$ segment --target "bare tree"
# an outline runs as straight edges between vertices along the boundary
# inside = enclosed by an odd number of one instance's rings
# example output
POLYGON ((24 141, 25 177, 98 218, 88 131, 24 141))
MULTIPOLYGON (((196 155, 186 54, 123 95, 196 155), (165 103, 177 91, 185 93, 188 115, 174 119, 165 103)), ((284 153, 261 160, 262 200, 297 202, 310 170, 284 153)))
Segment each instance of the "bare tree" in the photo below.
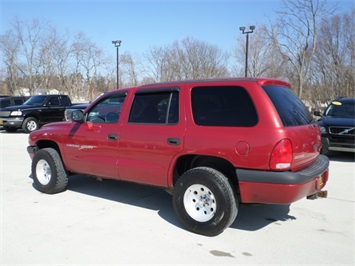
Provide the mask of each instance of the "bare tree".
POLYGON ((320 28, 317 49, 313 66, 312 77, 314 82, 319 90, 318 95, 324 99, 333 99, 339 96, 351 96, 355 95, 354 89, 355 81, 355 32, 355 23, 353 18, 355 14, 355 8, 347 14, 342 14, 334 16, 322 23, 320 28))
POLYGON ((35 19, 30 23, 27 24, 17 18, 16 18, 12 26, 13 33, 18 42, 18 62, 17 67, 23 76, 24 81, 27 86, 30 94, 34 94, 36 90, 42 87, 42 83, 43 81, 40 77, 43 67, 41 59, 46 49, 44 48, 45 44, 46 37, 49 31, 49 25, 47 21, 42 21, 35 19))
POLYGON ((145 55, 146 61, 145 73, 148 74, 148 77, 156 81, 167 81, 187 79, 194 79, 220 77, 225 77, 230 75, 227 69, 228 59, 229 57, 227 53, 223 53, 220 49, 215 46, 207 44, 189 37, 184 39, 180 42, 176 41, 171 45, 167 47, 156 47, 152 49, 145 55))
POLYGON ((318 29, 319 24, 322 19, 326 19, 330 12, 325 1, 321 0, 283 0, 283 8, 278 12, 278 21, 274 26, 271 32, 277 46, 284 59, 286 59, 294 71, 297 84, 297 94, 301 99, 303 95, 303 86, 305 81, 309 74, 310 68, 317 45, 318 29))
POLYGON ((100 71, 100 67, 104 64, 105 59, 103 51, 94 43, 86 37, 83 33, 79 33, 76 38, 72 45, 72 52, 74 56, 75 66, 75 74, 81 73, 81 76, 84 77, 86 88, 82 88, 85 90, 78 93, 84 93, 84 98, 88 98, 90 99, 94 97, 93 92, 94 92, 93 83, 93 77, 97 77, 100 71))
POLYGON ((126 83, 122 86, 137 86, 139 82, 138 78, 138 73, 137 64, 133 57, 130 53, 126 52, 121 57, 120 64, 122 65, 123 71, 121 72, 124 72, 122 76, 120 73, 121 78, 123 76, 122 81, 125 77, 126 83))
POLYGON ((0 47, 2 62, 6 69, 5 72, 7 77, 6 80, 6 84, 8 88, 10 94, 14 94, 18 88, 18 77, 20 76, 20 72, 18 66, 18 43, 17 45, 18 40, 12 32, 13 31, 9 31, 4 34, 0 36, 0 47))
MULTIPOLYGON (((284 72, 282 71, 283 67, 282 66, 285 62, 275 45, 272 38, 270 38, 268 34, 269 30, 267 28, 264 24, 259 24, 261 25, 256 25, 254 32, 249 36, 248 55, 248 76, 255 77, 263 77, 284 78, 284 72)), ((237 39, 237 44, 238 44, 234 50, 234 56, 237 60, 236 71, 237 75, 244 75, 245 62, 246 52, 246 45, 245 36, 241 34, 237 39)))

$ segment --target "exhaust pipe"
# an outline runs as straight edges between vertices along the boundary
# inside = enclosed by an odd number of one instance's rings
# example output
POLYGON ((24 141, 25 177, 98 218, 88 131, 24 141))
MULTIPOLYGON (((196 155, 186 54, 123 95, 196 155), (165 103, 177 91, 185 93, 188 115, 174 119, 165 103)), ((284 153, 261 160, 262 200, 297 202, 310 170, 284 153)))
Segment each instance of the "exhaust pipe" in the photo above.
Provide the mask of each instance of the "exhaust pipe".
POLYGON ((314 194, 307 196, 307 199, 313 200, 319 198, 327 198, 328 194, 328 191, 324 190, 326 191, 320 191, 314 194))

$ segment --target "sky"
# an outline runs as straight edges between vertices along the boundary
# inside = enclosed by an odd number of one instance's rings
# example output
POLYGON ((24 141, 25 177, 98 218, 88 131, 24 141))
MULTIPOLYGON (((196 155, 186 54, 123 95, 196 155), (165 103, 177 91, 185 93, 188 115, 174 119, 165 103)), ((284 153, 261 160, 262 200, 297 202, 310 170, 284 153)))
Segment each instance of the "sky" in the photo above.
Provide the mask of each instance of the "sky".
MULTIPOLYGON (((237 37, 241 35, 239 26, 257 25, 262 23, 266 24, 276 19, 276 11, 282 7, 282 0, 164 0, 95 0, 0 0, 0 35, 9 29, 9 22, 13 21, 15 17, 28 22, 35 18, 47 20, 63 34, 66 30, 74 34, 82 32, 93 42, 103 49, 104 53, 110 56, 116 56, 116 49, 112 43, 113 40, 121 40, 120 53, 128 52, 133 55, 141 55, 153 47, 160 47, 170 45, 176 41, 181 41, 188 36, 209 44, 217 46, 225 51, 231 52, 236 45, 237 37)), ((338 5, 341 11, 346 12, 355 6, 355 0, 339 0, 338 5)), ((337 0, 328 0, 334 4, 337 0)))

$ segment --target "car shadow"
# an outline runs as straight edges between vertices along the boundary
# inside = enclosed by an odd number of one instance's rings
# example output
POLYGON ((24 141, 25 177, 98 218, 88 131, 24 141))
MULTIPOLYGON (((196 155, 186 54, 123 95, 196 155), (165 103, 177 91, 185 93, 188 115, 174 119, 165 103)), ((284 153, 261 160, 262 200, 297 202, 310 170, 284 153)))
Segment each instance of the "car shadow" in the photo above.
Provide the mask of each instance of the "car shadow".
MULTIPOLYGON (((156 211, 160 217, 171 224, 184 230, 186 229, 180 223, 174 211, 172 201, 172 196, 162 188, 112 180, 104 180, 96 179, 92 177, 83 175, 70 176, 67 190, 108 200, 156 211)), ((280 224, 280 222, 297 219, 289 215, 290 205, 280 205, 244 204, 239 207, 237 218, 230 227, 235 229, 247 231, 256 231, 265 227, 272 223, 280 224)))
POLYGON ((345 152, 332 152, 334 151, 330 152, 327 155, 330 161, 348 162, 355 162, 355 153, 345 152))
POLYGON ((5 134, 20 134, 18 133, 25 134, 30 134, 25 132, 21 129, 18 129, 14 132, 8 132, 4 129, 0 127, 0 133, 5 134))

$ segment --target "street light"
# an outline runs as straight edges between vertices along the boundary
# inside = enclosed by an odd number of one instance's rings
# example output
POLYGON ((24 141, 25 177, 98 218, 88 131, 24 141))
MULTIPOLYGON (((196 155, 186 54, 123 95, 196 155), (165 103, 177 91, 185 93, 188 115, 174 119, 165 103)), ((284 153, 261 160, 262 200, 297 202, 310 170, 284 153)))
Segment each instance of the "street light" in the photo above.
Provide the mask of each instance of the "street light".
POLYGON ((116 52, 117 60, 116 64, 117 74, 117 89, 119 89, 119 48, 121 44, 121 40, 114 40, 116 41, 112 41, 112 42, 116 48, 116 52))
POLYGON ((253 31, 255 30, 255 26, 249 26, 249 30, 246 31, 246 27, 240 27, 239 30, 242 31, 242 34, 246 34, 246 50, 245 67, 245 77, 247 77, 248 67, 248 52, 249 38, 249 34, 254 32, 253 31))

